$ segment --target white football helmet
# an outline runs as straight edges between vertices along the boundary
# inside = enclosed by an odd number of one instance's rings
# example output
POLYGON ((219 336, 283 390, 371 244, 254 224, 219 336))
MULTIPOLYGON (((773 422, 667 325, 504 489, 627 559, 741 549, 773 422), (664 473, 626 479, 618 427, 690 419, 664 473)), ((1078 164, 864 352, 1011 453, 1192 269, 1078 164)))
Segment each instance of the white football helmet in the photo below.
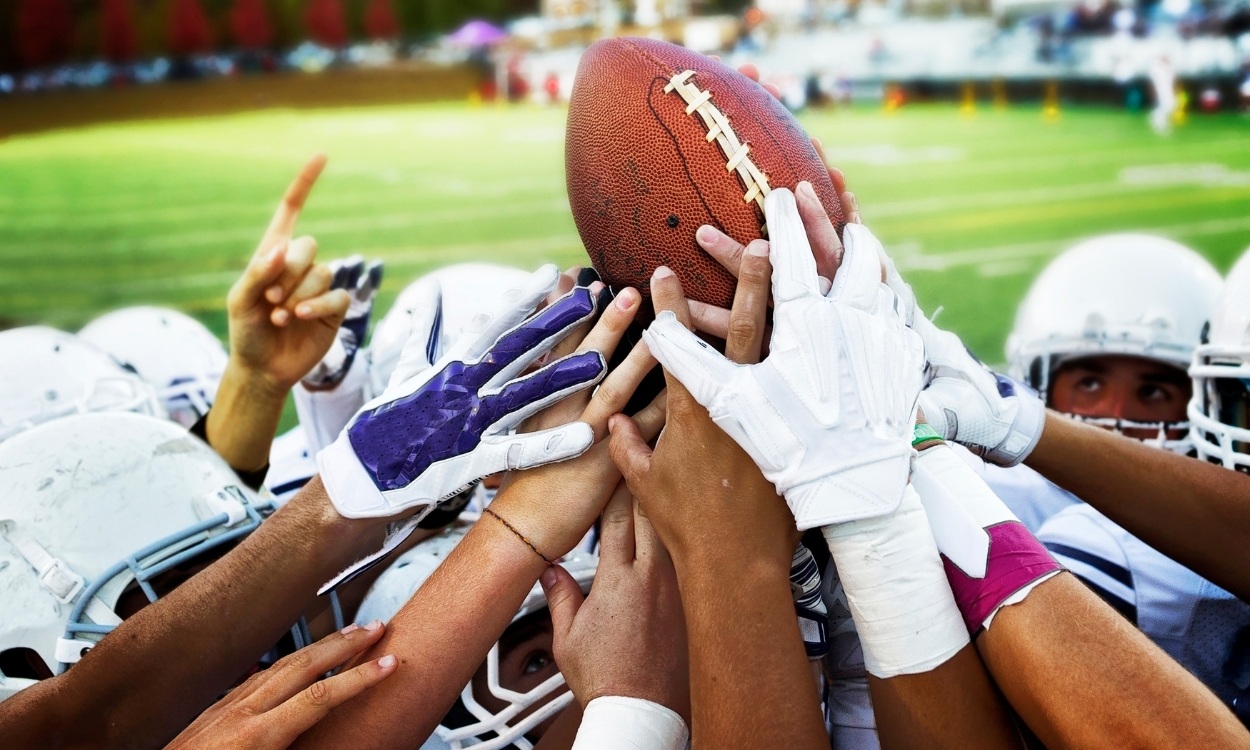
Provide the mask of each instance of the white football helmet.
MULTIPOLYGON (((1101 355, 1125 355, 1144 358, 1187 369, 1215 307, 1223 282, 1217 270, 1196 252, 1172 240, 1143 234, 1114 234, 1083 241, 1054 259, 1033 283, 1021 305, 1007 343, 1009 374, 1033 387, 1048 399, 1050 380, 1056 368, 1065 361, 1101 355)), ((1169 431, 1188 430, 1188 422, 1142 424, 1114 418, 1102 419, 1080 417, 1084 421, 1121 432, 1125 429, 1157 431, 1158 438, 1146 442, 1185 454, 1192 449, 1189 439, 1167 440, 1169 431)))
POLYGON ((141 378, 125 369, 98 348, 69 333, 43 326, 30 326, 0 332, 0 442, 42 422, 73 414, 95 412, 131 411, 164 418, 165 411, 152 387, 141 378))
POLYGON ((67 669, 126 617, 176 583, 162 574, 204 562, 202 555, 242 538, 256 528, 270 506, 245 487, 217 453, 184 429, 164 419, 124 412, 69 416, 30 429, 0 444, 0 592, 0 701, 41 678, 67 669))
MULTIPOLYGON (((467 325, 479 314, 490 310, 508 290, 522 287, 531 274, 520 269, 488 263, 464 263, 450 266, 431 272, 408 285, 399 295, 391 308, 376 326, 369 346, 370 386, 372 391, 366 401, 382 392, 395 368, 411 331, 411 316, 419 298, 432 288, 430 280, 436 280, 442 299, 438 346, 440 352, 457 339, 467 325)), ((431 352, 430 361, 436 361, 438 352, 431 352)))
POLYGON ((1187 412, 1192 425, 1191 435, 1198 457, 1227 467, 1250 473, 1250 250, 1248 250, 1229 273, 1220 303, 1214 315, 1207 340, 1196 350, 1190 372, 1193 382, 1193 395, 1187 412))
MULTIPOLYGON (((533 745, 524 735, 569 705, 574 696, 568 690, 549 698, 566 685, 559 672, 525 693, 509 689, 500 682, 500 647, 497 642, 486 657, 488 688, 492 696, 506 705, 496 713, 482 705, 471 683, 465 686, 456 705, 423 748, 494 750, 501 748, 531 749, 533 745), (536 704, 541 707, 521 719, 516 718, 536 704), (471 717, 457 721, 456 716, 471 717)), ((472 523, 461 518, 399 557, 377 580, 366 595, 356 616, 356 623, 363 624, 376 619, 386 622, 404 605, 466 534, 472 523)), ((598 565, 598 556, 575 550, 559 561, 580 585, 584 593, 588 593, 598 565)), ((527 596, 512 622, 545 609, 547 605, 541 587, 536 584, 527 596)))
POLYGON ((121 309, 96 318, 79 332, 79 337, 93 344, 136 373, 155 388, 171 419, 187 427, 192 426, 206 414, 213 401, 228 359, 224 346, 203 324, 188 315, 172 309, 145 306, 121 309))

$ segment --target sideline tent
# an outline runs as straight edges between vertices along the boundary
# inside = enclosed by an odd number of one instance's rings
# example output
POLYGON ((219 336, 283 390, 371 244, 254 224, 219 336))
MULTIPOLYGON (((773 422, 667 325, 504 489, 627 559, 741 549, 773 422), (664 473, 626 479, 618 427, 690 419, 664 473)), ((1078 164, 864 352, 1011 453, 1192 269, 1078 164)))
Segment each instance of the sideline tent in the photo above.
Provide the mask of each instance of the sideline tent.
POLYGON ((499 43, 508 38, 508 33, 486 21, 480 20, 474 20, 467 23, 455 32, 448 36, 447 40, 452 44, 469 47, 482 47, 499 43))

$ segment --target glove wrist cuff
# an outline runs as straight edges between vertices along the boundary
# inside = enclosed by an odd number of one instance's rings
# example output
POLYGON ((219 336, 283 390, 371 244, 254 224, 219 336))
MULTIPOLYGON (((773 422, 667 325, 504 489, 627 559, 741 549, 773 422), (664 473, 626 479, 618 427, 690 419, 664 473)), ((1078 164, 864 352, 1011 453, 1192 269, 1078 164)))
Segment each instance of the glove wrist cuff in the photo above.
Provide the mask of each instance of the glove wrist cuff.
POLYGON ((1020 464, 1029 456, 1039 441, 1045 424, 1045 409, 1040 399, 1029 395, 1021 394, 1015 398, 1018 405, 1017 413, 1003 441, 986 454, 985 458, 996 465, 1010 467, 1020 464))

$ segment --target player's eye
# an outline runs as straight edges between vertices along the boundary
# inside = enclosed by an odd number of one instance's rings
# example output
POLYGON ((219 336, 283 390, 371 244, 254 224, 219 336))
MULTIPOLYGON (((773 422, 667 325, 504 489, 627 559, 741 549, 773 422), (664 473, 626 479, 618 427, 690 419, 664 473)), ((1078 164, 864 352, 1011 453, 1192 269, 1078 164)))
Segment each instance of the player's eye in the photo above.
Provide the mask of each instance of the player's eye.
POLYGON ((1082 378, 1076 384, 1077 389, 1086 393, 1094 393, 1101 389, 1102 384, 1101 380, 1096 376, 1090 375, 1082 378))
POLYGON ((552 657, 547 651, 536 651, 528 656, 523 664, 523 674, 529 675, 540 672, 548 668, 554 662, 552 657))
POLYGON ((1172 393, 1166 388, 1162 386, 1154 384, 1147 384, 1139 387, 1139 397, 1142 402, 1170 402, 1172 399, 1172 393))

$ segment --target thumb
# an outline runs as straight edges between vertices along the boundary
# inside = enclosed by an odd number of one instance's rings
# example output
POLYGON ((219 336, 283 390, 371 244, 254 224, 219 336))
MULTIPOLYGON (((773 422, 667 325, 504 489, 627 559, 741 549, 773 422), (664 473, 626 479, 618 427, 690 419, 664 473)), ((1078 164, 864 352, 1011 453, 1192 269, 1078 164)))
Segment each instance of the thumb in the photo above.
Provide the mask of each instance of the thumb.
POLYGON ((574 619, 584 600, 584 596, 579 585, 569 573, 561 565, 553 564, 541 576, 539 581, 547 600, 553 631, 554 644, 562 644, 573 626, 574 619))
POLYGON ((630 417, 619 414, 610 418, 608 423, 610 433, 609 448, 610 456, 631 490, 639 487, 650 468, 652 452, 645 441, 636 423, 630 417))
POLYGON ((288 244, 284 242, 275 246, 267 252, 259 253, 250 260, 242 275, 231 289, 228 300, 228 306, 232 311, 237 312, 249 309, 263 300, 265 290, 281 276, 285 268, 285 257, 288 244))

